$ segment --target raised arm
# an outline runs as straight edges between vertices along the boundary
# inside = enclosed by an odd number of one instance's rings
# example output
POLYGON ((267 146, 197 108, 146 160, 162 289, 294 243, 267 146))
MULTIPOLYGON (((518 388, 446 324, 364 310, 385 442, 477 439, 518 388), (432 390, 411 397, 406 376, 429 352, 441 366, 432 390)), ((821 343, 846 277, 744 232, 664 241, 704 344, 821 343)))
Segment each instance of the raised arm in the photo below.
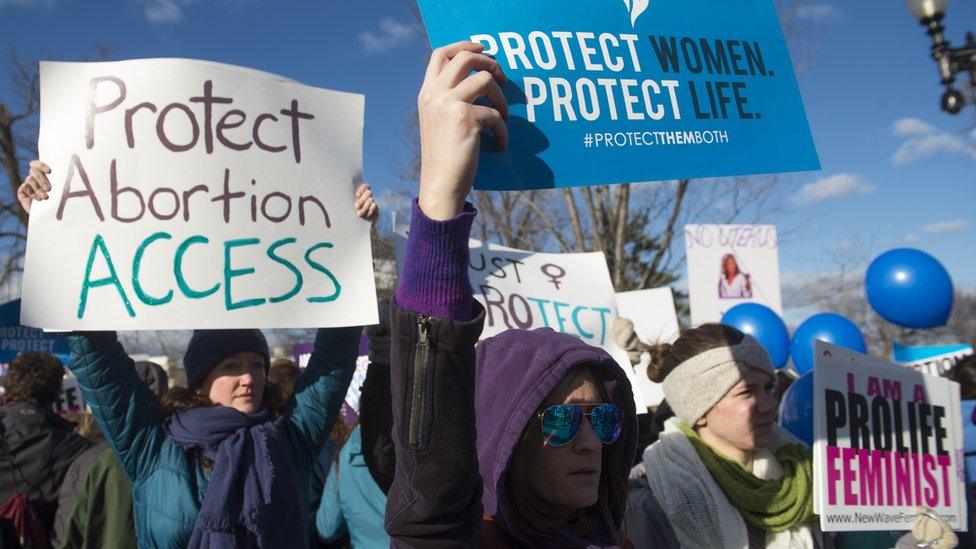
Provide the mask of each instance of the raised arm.
POLYGON ((313 352, 306 368, 296 381, 293 394, 294 402, 284 425, 286 435, 301 466, 309 470, 317 461, 318 456, 338 416, 340 407, 350 384, 357 360, 361 327, 345 327, 318 329, 313 352))
MULTIPOLYGON (((307 472, 317 463, 319 454, 338 416, 339 410, 349 386, 357 360, 361 327, 325 328, 317 331, 314 347, 308 366, 296 381, 293 394, 294 402, 285 424, 285 434, 293 450, 293 456, 307 472)), ((361 184, 356 187, 354 207, 359 218, 374 224, 379 214, 371 188, 368 184, 361 184)))
POLYGON ((155 468, 165 436, 156 397, 139 377, 136 372, 133 360, 128 356, 119 342, 115 332, 76 332, 68 337, 71 353, 68 367, 76 377, 83 395, 103 435, 115 451, 129 479, 135 484, 141 482, 155 468))
POLYGON ((394 546, 425 547, 472 547, 480 544, 482 514, 480 478, 476 450, 474 396, 474 347, 483 328, 484 311, 473 298, 468 277, 468 240, 475 211, 466 201, 476 172, 482 129, 491 129, 500 148, 507 146, 507 106, 498 84, 505 80, 498 63, 481 53, 481 46, 463 41, 434 51, 418 101, 420 117, 422 158, 420 194, 414 203, 402 275, 391 310, 391 382, 396 452, 396 475, 387 500, 386 527, 394 546), (486 97, 493 107, 472 104, 479 97, 486 97))

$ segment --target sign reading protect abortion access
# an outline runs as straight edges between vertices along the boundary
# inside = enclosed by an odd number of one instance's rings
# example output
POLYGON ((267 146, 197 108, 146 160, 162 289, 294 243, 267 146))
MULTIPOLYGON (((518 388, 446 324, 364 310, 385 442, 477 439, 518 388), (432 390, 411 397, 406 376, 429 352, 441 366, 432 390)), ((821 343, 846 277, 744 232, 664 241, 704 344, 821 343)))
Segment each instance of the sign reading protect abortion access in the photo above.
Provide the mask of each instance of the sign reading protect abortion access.
POLYGON ((722 1, 718 0, 488 0, 473 2, 454 0, 418 0, 432 46, 437 47, 462 40, 478 41, 500 64, 509 81, 502 87, 510 106, 509 149, 500 153, 485 139, 475 185, 479 189, 510 190, 811 170, 820 168, 788 50, 771 0, 722 1))
POLYGON ((363 96, 307 87, 274 75, 213 63, 183 60, 155 59, 112 63, 41 63, 40 157, 51 167, 52 198, 32 206, 24 279, 22 321, 27 325, 52 329, 141 329, 340 326, 376 323, 376 308, 361 305, 375 302, 368 223, 354 214, 354 183, 360 178, 364 103, 363 96))
POLYGON ((814 381, 815 442, 814 451, 815 505, 823 531, 888 530, 910 530, 921 506, 930 508, 956 530, 966 530, 967 524, 963 438, 959 385, 944 378, 924 374, 817 341, 814 381))

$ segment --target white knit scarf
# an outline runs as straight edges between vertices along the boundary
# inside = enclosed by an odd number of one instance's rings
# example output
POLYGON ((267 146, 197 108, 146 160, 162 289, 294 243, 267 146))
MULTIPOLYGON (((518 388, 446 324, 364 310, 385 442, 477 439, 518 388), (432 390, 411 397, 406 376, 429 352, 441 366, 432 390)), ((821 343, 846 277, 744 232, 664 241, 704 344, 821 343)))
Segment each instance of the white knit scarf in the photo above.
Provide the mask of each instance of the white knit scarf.
MULTIPOLYGON (((735 507, 730 503, 699 457, 696 451, 678 425, 679 418, 671 418, 665 424, 665 429, 658 441, 645 451, 643 463, 648 484, 665 511, 682 547, 722 549, 748 549, 749 538, 746 524, 735 507)), ((773 442, 769 449, 759 450, 752 463, 752 473, 763 479, 776 479, 786 473, 773 453, 783 444, 800 442, 780 426, 773 426, 773 442)), ((766 532, 766 547, 773 549, 811 549, 819 547, 819 529, 814 522, 781 532, 766 532)))

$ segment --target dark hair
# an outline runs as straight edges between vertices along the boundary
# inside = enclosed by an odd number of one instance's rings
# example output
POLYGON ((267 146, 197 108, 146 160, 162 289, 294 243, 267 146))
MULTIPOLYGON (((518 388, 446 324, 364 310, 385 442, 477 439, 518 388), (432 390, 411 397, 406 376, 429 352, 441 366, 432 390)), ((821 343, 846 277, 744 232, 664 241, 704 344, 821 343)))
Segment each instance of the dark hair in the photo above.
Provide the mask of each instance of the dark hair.
POLYGON ((729 259, 731 259, 735 267, 736 274, 740 273, 741 271, 738 265, 738 262, 734 254, 730 253, 727 253, 723 255, 721 262, 721 271, 724 276, 725 274, 725 265, 729 259))
POLYGON ((5 401, 9 403, 22 403, 38 405, 49 407, 58 401, 61 392, 64 368, 59 359, 47 352, 28 351, 20 354, 11 362, 4 382, 5 394, 5 401))
POLYGON ((294 388, 294 383, 301 371, 297 364, 292 360, 284 358, 280 358, 275 360, 271 363, 267 377, 267 383, 274 384, 280 387, 286 396, 290 396, 294 388))
MULTIPOLYGON (((555 512, 530 489, 527 479, 525 445, 530 436, 542 437, 540 422, 529 420, 513 452, 506 476, 506 489, 513 514, 519 529, 533 539, 543 538, 559 528, 580 537, 590 532, 598 521, 618 544, 623 544, 624 536, 614 517, 623 517, 625 510, 628 491, 627 477, 619 474, 620 470, 630 466, 630 456, 625 456, 622 442, 623 436, 617 443, 603 446, 601 473, 597 503, 589 508, 575 510, 567 515, 555 512)), ((609 402, 609 397, 601 382, 605 376, 601 376, 591 365, 581 365, 570 370, 533 414, 533 418, 548 406, 555 403, 554 399, 573 381, 585 375, 591 376, 596 382, 602 398, 609 402)))
POLYGON ((652 381, 659 383, 663 382, 667 375, 683 362, 701 353, 717 348, 736 345, 743 340, 744 335, 741 331, 726 325, 715 323, 708 323, 700 326, 682 331, 680 337, 672 344, 666 343, 650 346, 649 350, 651 359, 647 369, 648 378, 652 381))
POLYGON ((951 372, 950 379, 960 384, 961 399, 966 400, 976 399, 976 355, 971 354, 965 357, 958 362, 951 372))

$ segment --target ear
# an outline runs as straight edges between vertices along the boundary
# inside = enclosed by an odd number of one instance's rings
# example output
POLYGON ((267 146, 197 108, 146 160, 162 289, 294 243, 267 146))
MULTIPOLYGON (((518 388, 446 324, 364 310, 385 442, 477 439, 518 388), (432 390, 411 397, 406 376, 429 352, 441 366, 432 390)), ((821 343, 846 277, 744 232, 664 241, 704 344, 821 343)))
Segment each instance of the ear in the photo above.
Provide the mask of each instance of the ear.
POLYGON ((694 428, 698 428, 707 427, 707 414, 698 419, 695 423, 694 428))

